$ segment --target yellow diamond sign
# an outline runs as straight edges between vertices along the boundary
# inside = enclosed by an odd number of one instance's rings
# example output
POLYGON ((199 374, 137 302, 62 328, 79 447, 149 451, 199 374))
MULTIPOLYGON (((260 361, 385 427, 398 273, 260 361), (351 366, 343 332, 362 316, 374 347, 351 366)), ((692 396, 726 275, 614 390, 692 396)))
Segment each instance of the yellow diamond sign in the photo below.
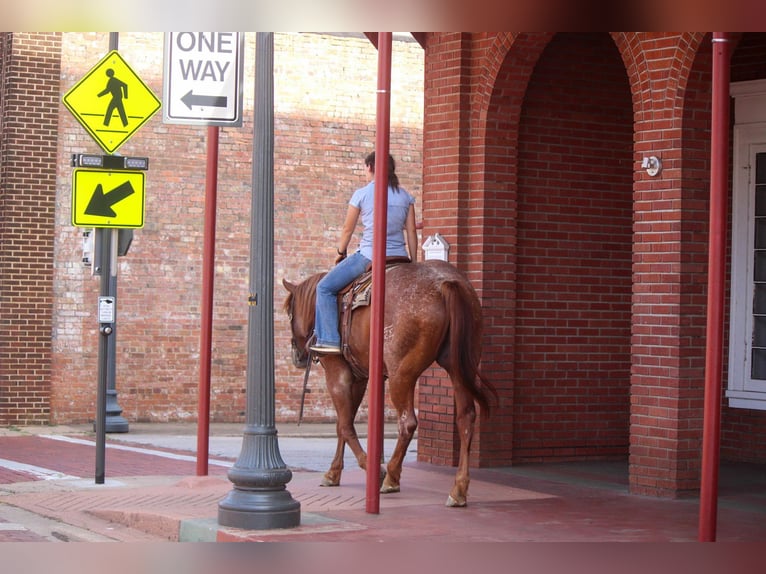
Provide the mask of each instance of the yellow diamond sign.
POLYGON ((79 227, 139 228, 144 226, 144 173, 140 171, 113 171, 93 169, 75 169, 73 173, 72 212, 72 225, 79 227))
POLYGON ((124 60, 115 49, 110 52, 64 95, 63 103, 100 146, 108 153, 112 153, 130 138, 161 106, 161 102, 124 60))

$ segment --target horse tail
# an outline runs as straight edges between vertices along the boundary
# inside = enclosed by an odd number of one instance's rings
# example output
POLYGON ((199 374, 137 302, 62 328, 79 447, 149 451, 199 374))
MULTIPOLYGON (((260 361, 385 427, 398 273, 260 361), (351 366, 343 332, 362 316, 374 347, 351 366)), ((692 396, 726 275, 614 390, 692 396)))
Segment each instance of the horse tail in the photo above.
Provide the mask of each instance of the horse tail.
POLYGON ((474 312, 474 304, 472 300, 475 296, 468 288, 457 281, 446 281, 441 285, 441 290, 449 315, 449 322, 447 347, 448 351, 448 363, 452 368, 459 384, 466 388, 473 398, 481 406, 483 411, 490 413, 490 393, 495 400, 498 396, 497 391, 481 372, 479 366, 481 355, 481 324, 476 319, 474 312))

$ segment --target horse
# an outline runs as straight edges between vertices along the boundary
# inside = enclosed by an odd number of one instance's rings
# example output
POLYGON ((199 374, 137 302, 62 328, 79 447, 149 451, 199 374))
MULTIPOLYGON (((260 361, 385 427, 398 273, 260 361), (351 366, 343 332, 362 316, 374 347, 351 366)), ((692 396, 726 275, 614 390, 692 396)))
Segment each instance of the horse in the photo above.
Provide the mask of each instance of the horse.
MULTIPOLYGON (((489 413, 491 398, 497 399, 497 392, 480 371, 482 324, 482 311, 477 294, 465 276, 449 263, 441 260, 427 260, 419 263, 409 262, 388 266, 386 271, 383 358, 383 374, 388 380, 390 399, 397 412, 398 440, 387 465, 381 472, 383 479, 379 490, 383 494, 399 492, 403 460, 418 424, 414 406, 414 391, 419 377, 434 361, 448 373, 454 390, 455 416, 460 442, 459 459, 454 484, 447 498, 446 507, 466 507, 469 481, 469 456, 478 402, 483 412, 489 413)), ((365 305, 353 309, 348 333, 343 335, 342 354, 317 356, 325 372, 326 385, 336 411, 337 449, 329 469, 323 476, 322 486, 340 486, 345 444, 349 444, 359 466, 366 470, 367 456, 357 436, 354 420, 367 387, 369 373, 371 306, 365 305)), ((283 307, 290 321, 293 364, 299 368, 308 368, 312 359, 308 346, 312 340, 315 318, 316 286, 325 273, 317 273, 297 285, 283 278, 283 286, 289 292, 283 307)))

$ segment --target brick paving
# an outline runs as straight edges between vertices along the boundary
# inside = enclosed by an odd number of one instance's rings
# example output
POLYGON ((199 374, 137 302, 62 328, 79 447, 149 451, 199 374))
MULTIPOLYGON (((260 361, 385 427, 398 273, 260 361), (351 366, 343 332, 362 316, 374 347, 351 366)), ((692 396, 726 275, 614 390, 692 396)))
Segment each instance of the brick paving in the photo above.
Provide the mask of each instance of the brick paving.
MULTIPOLYGON (((119 541, 409 541, 461 542, 518 541, 696 541, 699 505, 696 500, 668 500, 628 495, 624 463, 593 463, 525 466, 507 469, 473 469, 468 508, 448 509, 444 504, 455 470, 416 462, 404 464, 401 493, 380 497, 380 514, 366 513, 365 473, 357 468, 346 468, 341 488, 319 488, 320 472, 295 471, 287 489, 301 505, 301 524, 294 529, 258 531, 220 527, 217 523, 217 505, 232 489, 224 466, 209 465, 209 476, 197 477, 195 461, 160 456, 165 453, 191 454, 164 447, 150 450, 106 448, 106 484, 94 485, 95 453, 94 444, 55 440, 39 435, 0 436, 0 459, 27 465, 39 473, 0 468, 0 541, 114 540, 119 541), (69 478, 40 478, 39 468, 63 474, 69 478), (23 518, 7 519, 11 508, 24 513, 23 518), (26 523, 29 516, 39 518, 40 524, 26 523)), ((718 541, 763 541, 766 537, 766 501, 763 496, 766 477, 763 466, 735 465, 722 473, 719 503, 718 541)))
POLYGON ((11 523, 0 518, 0 542, 42 542, 49 541, 45 537, 29 530, 25 526, 15 523, 11 523))

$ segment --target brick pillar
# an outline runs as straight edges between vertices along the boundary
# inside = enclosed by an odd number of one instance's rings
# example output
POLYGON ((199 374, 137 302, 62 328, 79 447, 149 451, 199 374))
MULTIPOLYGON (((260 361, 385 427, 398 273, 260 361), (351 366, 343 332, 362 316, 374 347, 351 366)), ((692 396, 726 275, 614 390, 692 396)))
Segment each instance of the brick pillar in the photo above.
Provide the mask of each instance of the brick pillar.
MULTIPOLYGON (((464 107, 464 89, 468 82, 468 34, 436 34, 428 43, 424 86, 427 108, 424 115, 423 206, 423 239, 434 233, 458 229, 461 195, 467 177, 467 159, 461 149, 464 126, 467 122, 468 111, 464 107)), ((419 382, 418 460, 443 465, 457 464, 459 443, 454 422, 454 402, 451 382, 445 371, 435 366, 424 373, 419 382)), ((445 236, 451 247, 449 257, 451 263, 459 265, 462 252, 453 234, 445 236)))
POLYGON ((56 159, 60 88, 60 33, 7 33, 0 35, 0 158, 0 424, 39 424, 49 422, 50 368, 52 323, 54 222, 56 187, 56 159))
POLYGON ((653 64, 644 68, 642 80, 662 85, 668 68, 678 68, 678 83, 690 75, 683 107, 675 104, 674 86, 670 84, 665 92, 655 93, 639 107, 636 124, 636 160, 638 164, 634 198, 634 236, 630 478, 630 490, 635 494, 673 497, 699 487, 700 448, 704 376, 709 170, 709 55, 698 55, 694 64, 696 74, 690 71, 689 46, 699 45, 700 37, 689 34, 684 37, 670 36, 648 38, 644 45, 645 59, 653 64), (649 154, 662 157, 662 175, 653 178, 640 168, 641 159, 649 154), (673 61, 661 61, 660 54, 673 61))

